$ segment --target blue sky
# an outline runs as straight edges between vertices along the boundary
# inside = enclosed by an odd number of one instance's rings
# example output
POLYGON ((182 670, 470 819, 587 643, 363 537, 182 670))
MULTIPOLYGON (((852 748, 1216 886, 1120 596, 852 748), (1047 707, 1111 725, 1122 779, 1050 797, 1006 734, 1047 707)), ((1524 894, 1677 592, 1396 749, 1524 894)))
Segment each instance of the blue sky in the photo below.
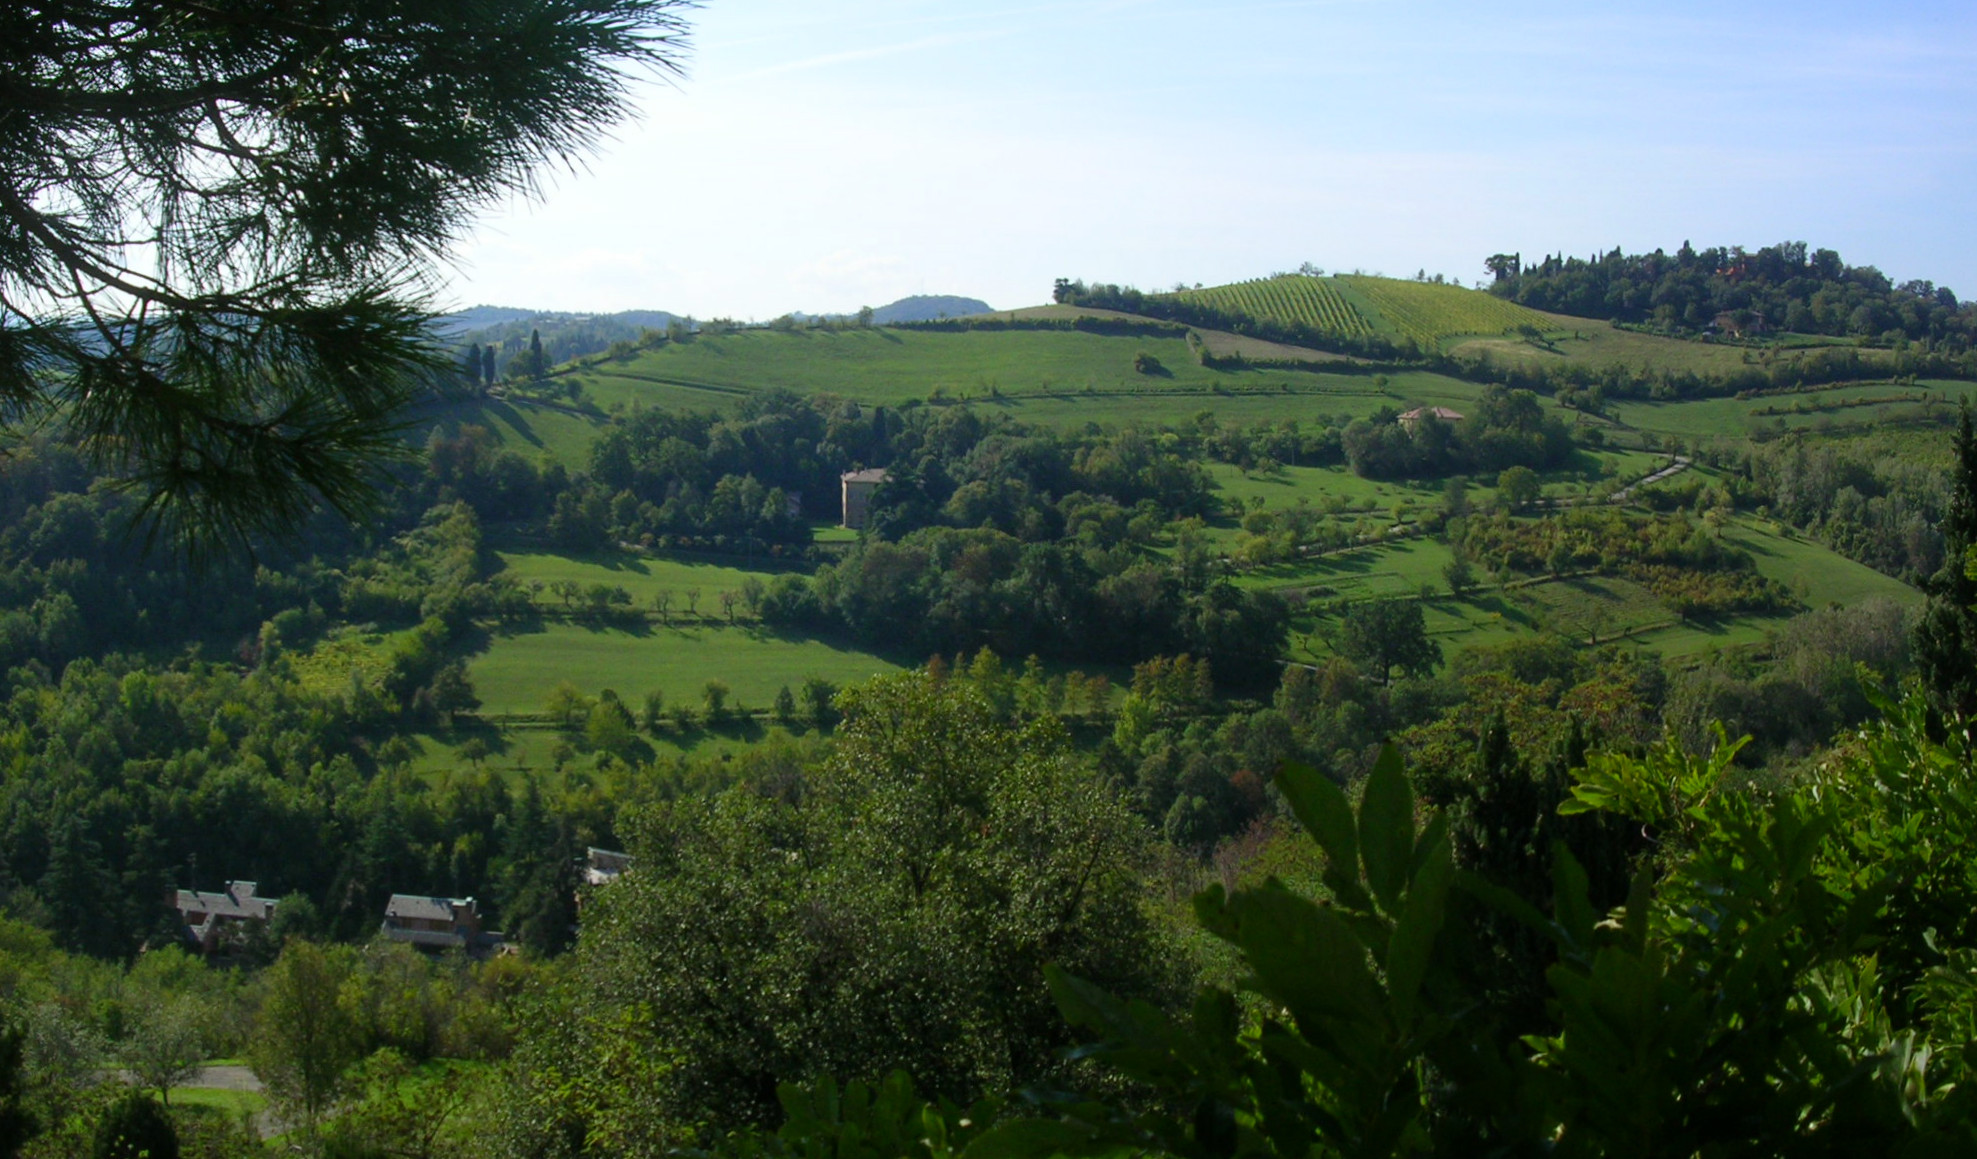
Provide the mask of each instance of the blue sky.
POLYGON ((494 208, 462 246, 448 286, 452 304, 490 303, 567 310, 664 309, 706 317, 768 318, 789 310, 846 311, 916 293, 963 293, 1005 308, 1043 301, 1057 275, 1157 287, 1259 276, 1308 261, 1330 270, 1482 277, 1482 258, 1499 250, 1568 252, 1804 240, 1903 279, 1926 278, 1977 295, 1977 3, 1423 3, 1412 0, 941 0, 711 0, 693 16, 695 46, 684 81, 641 88, 642 115, 579 168, 551 176, 539 200, 494 208))

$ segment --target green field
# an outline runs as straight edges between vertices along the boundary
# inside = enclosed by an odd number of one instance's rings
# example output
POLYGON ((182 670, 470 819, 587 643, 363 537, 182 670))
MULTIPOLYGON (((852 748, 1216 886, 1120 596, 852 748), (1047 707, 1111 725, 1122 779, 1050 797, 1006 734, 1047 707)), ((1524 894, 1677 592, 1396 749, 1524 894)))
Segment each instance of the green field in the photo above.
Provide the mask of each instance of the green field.
POLYGON ((1183 337, 1106 335, 1050 330, 948 332, 905 328, 841 330, 749 331, 667 345, 624 362, 610 362, 575 372, 574 377, 601 406, 619 402, 729 410, 744 394, 777 387, 805 394, 825 393, 873 404, 893 405, 932 398, 954 399, 1093 391, 1116 393, 1142 389, 1238 387, 1254 384, 1256 372, 1210 370, 1197 364, 1183 337), (1135 358, 1143 352, 1158 359, 1163 372, 1145 375, 1135 370, 1135 358))
POLYGON ((1446 594, 1447 584, 1442 572, 1453 556, 1448 546, 1437 540, 1416 538, 1247 571, 1236 580, 1239 586, 1308 591, 1316 599, 1363 599, 1418 595, 1425 586, 1446 594))
POLYGON ((1758 571, 1788 588, 1804 603, 1814 608, 1832 604, 1852 605, 1871 598, 1882 598, 1916 606, 1925 601, 1923 593, 1898 580, 1842 556, 1813 541, 1773 524, 1764 524, 1752 518, 1737 518, 1724 531, 1725 540, 1751 553, 1758 571))
POLYGON ((1608 408, 1616 421, 1640 431, 1688 437, 1741 437, 1799 429, 1819 432, 1868 431, 1891 424, 1927 420, 1948 421, 1958 400, 1977 397, 1977 383, 1930 381, 1911 386, 1894 383, 1855 383, 1799 392, 1761 395, 1745 399, 1727 397, 1674 402, 1627 400, 1614 403, 1608 408), (1919 393, 1931 396, 1925 401, 1912 398, 1919 393), (1865 399, 1868 405, 1843 405, 1865 399))
POLYGON ((198 1108, 235 1119, 245 1116, 256 1116, 267 1110, 269 1102, 265 1094, 255 1091, 222 1088, 174 1087, 169 1094, 171 1106, 176 1109, 198 1108))
POLYGON ((463 425, 477 425, 489 429, 504 445, 532 459, 547 458, 574 470, 587 468, 590 447, 605 426, 602 418, 528 401, 492 398, 428 403, 413 414, 412 440, 421 447, 435 426, 453 432, 463 425))
MULTIPOLYGON (((737 590, 750 577, 765 581, 775 573, 770 562, 764 559, 759 570, 676 558, 645 558, 626 554, 574 557, 544 552, 502 551, 496 553, 503 565, 502 574, 526 586, 571 581, 587 587, 597 584, 626 588, 638 609, 650 608, 653 596, 666 590, 675 597, 670 613, 675 619, 688 617, 687 592, 699 590, 697 609, 701 617, 713 618, 721 615, 720 591, 737 590)), ((560 598, 545 589, 534 596, 537 602, 547 607, 559 606, 560 598)))
POLYGON ((1744 347, 1671 338, 1615 327, 1604 321, 1531 311, 1536 317, 1546 345, 1535 344, 1519 337, 1474 337, 1449 344, 1451 353, 1470 356, 1486 355, 1498 364, 1532 366, 1576 363, 1602 367, 1616 365, 1721 374, 1741 369, 1758 354, 1744 347))
POLYGON ((784 684, 796 689, 806 677, 817 676, 844 685, 900 668, 897 662, 818 639, 783 635, 757 627, 696 624, 638 631, 562 623, 550 623, 525 628, 496 630, 485 651, 471 659, 468 673, 488 715, 540 714, 552 689, 567 679, 589 696, 609 687, 634 705, 650 690, 661 690, 669 703, 684 702, 698 705, 704 685, 711 679, 725 680, 738 700, 751 708, 766 708, 784 684))

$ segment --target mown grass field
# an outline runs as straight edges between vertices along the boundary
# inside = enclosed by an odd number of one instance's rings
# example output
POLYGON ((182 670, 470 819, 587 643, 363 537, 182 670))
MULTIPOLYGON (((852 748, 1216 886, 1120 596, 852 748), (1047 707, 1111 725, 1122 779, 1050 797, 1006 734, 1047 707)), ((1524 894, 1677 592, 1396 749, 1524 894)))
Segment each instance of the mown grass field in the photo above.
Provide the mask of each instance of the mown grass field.
POLYGON ((638 609, 651 609, 653 597, 662 591, 672 592, 674 602, 668 613, 675 619, 688 618, 687 593, 698 590, 698 615, 710 618, 721 616, 720 591, 737 590, 750 577, 766 582, 776 573, 768 559, 755 569, 677 558, 646 558, 625 554, 574 557, 541 551, 497 551, 503 565, 503 574, 528 587, 539 580, 546 588, 535 596, 537 603, 551 609, 561 606, 561 598, 546 589, 549 584, 572 581, 587 587, 597 584, 626 588, 638 609))
POLYGON ((1730 397, 1671 402, 1627 400, 1611 404, 1612 417, 1637 430, 1686 438, 1741 437, 1789 431, 1828 433, 1868 431, 1894 423, 1911 423, 1926 420, 1949 421, 1959 400, 1977 397, 1977 383, 1932 380, 1911 385, 1885 382, 1844 384, 1821 389, 1740 399, 1730 397), (1919 393, 1930 396, 1925 401, 1913 398, 1919 393))
POLYGON ((505 445, 531 459, 547 458, 577 470, 588 464, 589 448, 602 431, 606 422, 601 418, 528 401, 490 398, 427 403, 415 412, 409 437, 421 447, 436 426, 455 432, 459 426, 474 425, 486 428, 505 445))
POLYGON ((617 402, 656 405, 654 386, 696 393, 700 408, 726 409, 739 393, 780 387, 805 394, 826 393, 875 404, 892 405, 931 398, 988 398, 994 395, 1093 391, 1122 392, 1142 387, 1212 387, 1247 385, 1255 373, 1213 370, 1198 365, 1182 337, 1118 336, 1043 330, 948 332, 897 327, 863 330, 755 330, 667 345, 622 363, 613 362, 577 372, 575 377, 601 406, 617 402), (1134 363, 1141 352, 1154 356, 1165 370, 1142 375, 1134 363))
POLYGON ((1724 531, 1725 540, 1751 553, 1758 571, 1788 588, 1810 608, 1831 604, 1852 605, 1875 597, 1918 606, 1926 600, 1922 592, 1862 564, 1849 560, 1816 542, 1777 526, 1746 517, 1734 520, 1724 531))
POLYGON ((1446 349, 1457 355, 1487 355, 1493 361, 1507 365, 1543 366, 1575 363, 1597 366, 1622 365, 1720 374, 1743 368, 1757 354, 1746 347, 1690 341, 1617 328, 1604 321, 1531 311, 1548 345, 1540 346, 1519 337, 1469 337, 1447 343, 1446 349))
POLYGON ((1237 577, 1238 586, 1306 591, 1312 599, 1361 599, 1419 595, 1426 587, 1445 594, 1448 588, 1442 572, 1452 558, 1450 548, 1442 542, 1425 538, 1412 538, 1325 556, 1254 569, 1237 577))
POLYGON ((548 621, 539 625, 499 629, 491 635, 487 648, 470 659, 468 671, 486 715, 540 714, 551 691, 565 679, 591 697, 608 687, 635 707, 649 690, 660 690, 669 702, 699 703, 707 680, 726 681, 736 699, 751 708, 766 708, 784 684, 796 691, 806 677, 816 676, 844 685, 898 669, 905 658, 889 659, 815 638, 783 635, 751 625, 651 625, 643 631, 548 621))

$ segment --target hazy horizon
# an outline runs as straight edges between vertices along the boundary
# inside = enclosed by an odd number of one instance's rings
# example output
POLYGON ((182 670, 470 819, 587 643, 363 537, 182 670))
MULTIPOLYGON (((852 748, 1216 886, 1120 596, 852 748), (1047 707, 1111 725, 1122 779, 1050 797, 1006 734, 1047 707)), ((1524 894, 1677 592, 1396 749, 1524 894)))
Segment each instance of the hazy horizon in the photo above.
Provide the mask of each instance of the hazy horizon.
POLYGON ((1489 252, 1593 252, 1804 240, 1902 280, 1925 278, 1977 296, 1977 232, 1956 227, 1970 208, 1977 106, 1977 13, 1943 2, 1857 12, 1842 4, 1628 5, 1606 13, 1546 2, 1504 16, 1453 3, 1096 1, 1040 5, 938 5, 922 0, 855 0, 830 6, 712 1, 693 15, 695 46, 685 81, 641 88, 642 116, 580 170, 552 176, 539 203, 498 208, 459 249, 446 303, 589 312, 647 309, 743 318, 846 312, 916 294, 968 295, 1005 309, 1044 301, 1058 275, 1158 287, 1256 277, 1303 263, 1406 277, 1422 270, 1476 282, 1489 252))

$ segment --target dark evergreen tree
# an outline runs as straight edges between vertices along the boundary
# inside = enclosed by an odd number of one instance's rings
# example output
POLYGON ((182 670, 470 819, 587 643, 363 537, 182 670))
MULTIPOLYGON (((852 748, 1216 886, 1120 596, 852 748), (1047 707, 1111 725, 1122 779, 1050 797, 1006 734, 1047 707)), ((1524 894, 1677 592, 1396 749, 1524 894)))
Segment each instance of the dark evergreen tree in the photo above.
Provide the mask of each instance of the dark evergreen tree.
POLYGON ((1970 552, 1977 543, 1977 434, 1973 434, 1971 410, 1964 406, 1955 443, 1949 503, 1941 524, 1945 552, 1943 565, 1927 584, 1930 599, 1915 632, 1915 658, 1934 708, 1945 714, 1969 719, 1977 716, 1977 580, 1970 573, 1970 552))
POLYGON ((481 375, 484 385, 490 387, 496 382, 495 347, 491 344, 482 348, 481 353, 481 375))
POLYGON ((24 1145, 36 1134, 38 1126, 35 1118, 24 1105, 25 1085, 25 1031, 20 1027, 0 1017, 0 1159, 15 1159, 24 1145))
POLYGON ((538 329, 532 329, 529 350, 529 371, 532 378, 538 381, 546 377, 548 365, 538 329))
POLYGON ((92 1159, 177 1159, 180 1153, 177 1132, 163 1108, 147 1094, 133 1092, 112 1104, 99 1122, 91 1151, 92 1159))

